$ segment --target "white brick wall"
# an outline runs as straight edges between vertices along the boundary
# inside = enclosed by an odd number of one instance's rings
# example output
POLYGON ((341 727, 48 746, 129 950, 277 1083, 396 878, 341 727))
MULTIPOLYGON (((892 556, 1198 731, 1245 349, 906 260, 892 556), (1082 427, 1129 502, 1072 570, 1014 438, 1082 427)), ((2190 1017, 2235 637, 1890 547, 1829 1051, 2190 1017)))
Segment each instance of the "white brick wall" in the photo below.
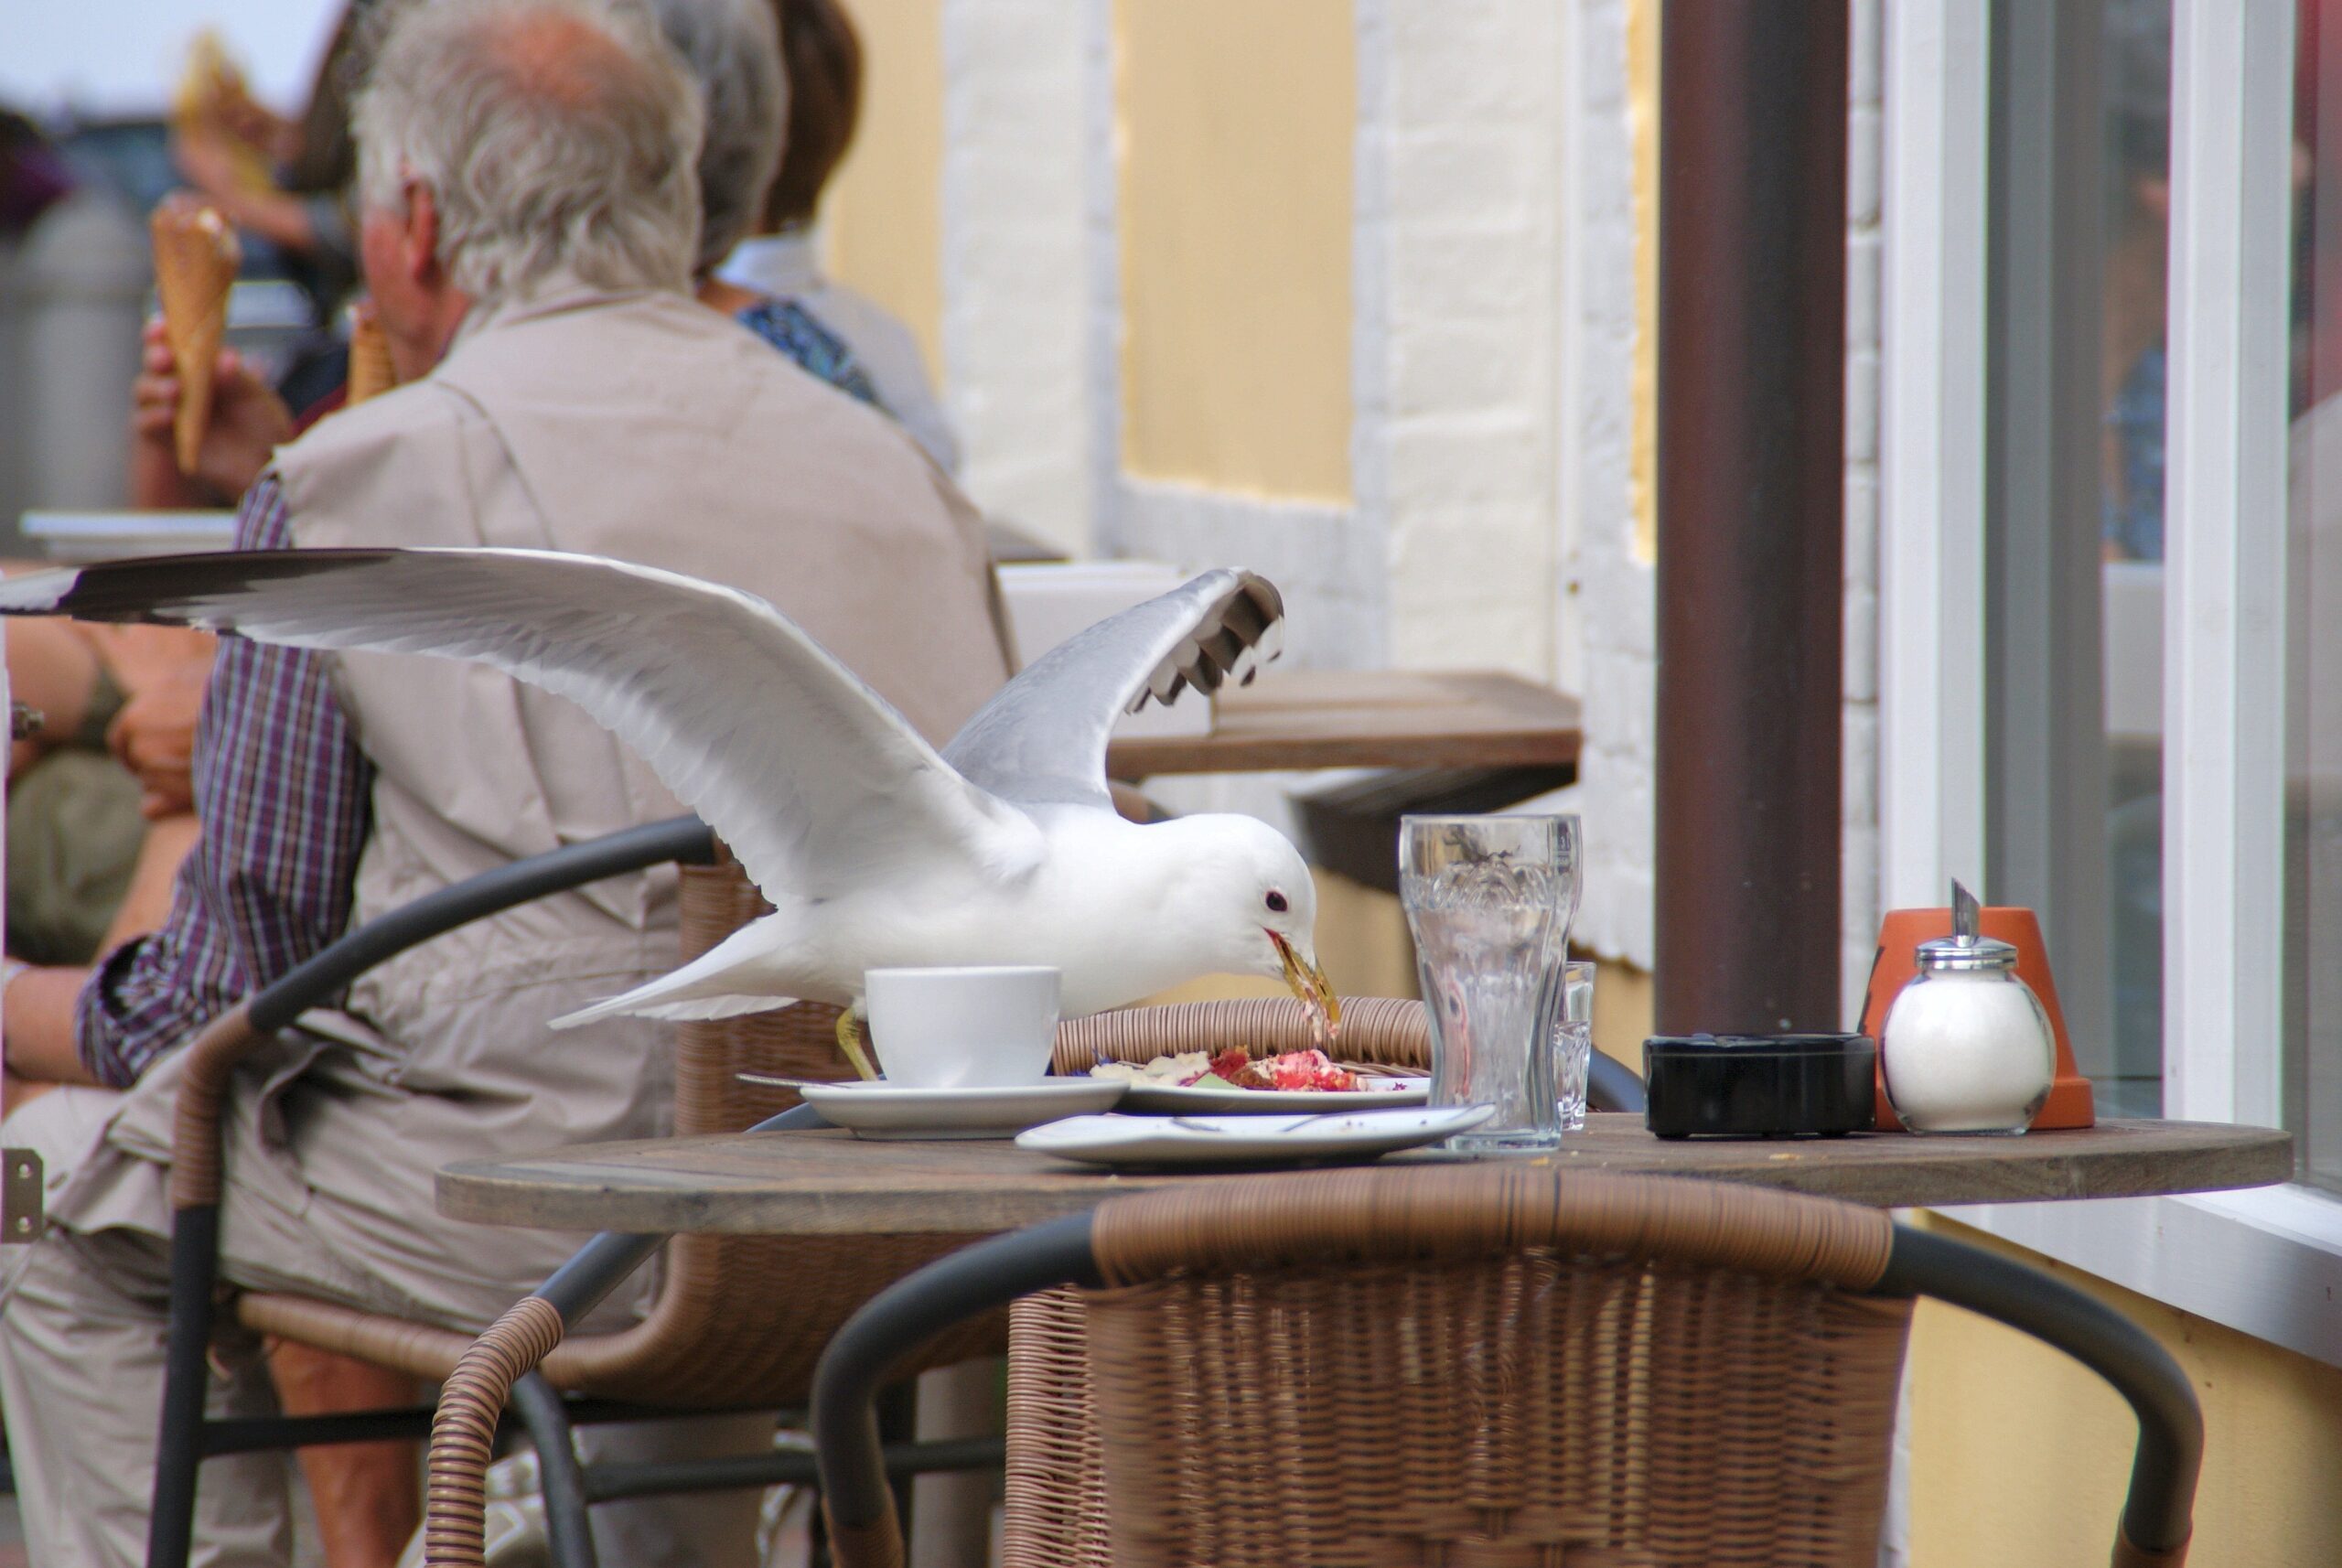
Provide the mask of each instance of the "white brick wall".
POLYGON ((1632 147, 1629 129, 1624 0, 1571 0, 1563 14, 1560 144, 1567 154, 1561 174, 1561 345, 1558 432, 1559 534, 1563 550, 1559 670, 1584 698, 1586 741, 1575 801, 1585 829, 1589 862, 1578 937, 1602 954, 1649 968, 1654 957, 1655 570, 1637 556, 1630 490, 1631 381, 1637 335, 1632 147))
POLYGON ((1383 532, 1391 660, 1402 666, 1508 668, 1543 681, 1555 676, 1559 548, 1555 521, 1557 20, 1542 0, 1377 0, 1370 27, 1361 27, 1357 271, 1376 285, 1361 295, 1352 350, 1359 396, 1358 508, 1383 532))
POLYGON ((1858 1017, 1875 948, 1880 913, 1878 727, 1878 559, 1879 496, 1884 21, 1881 0, 1849 0, 1851 38, 1848 158, 1847 338, 1844 526, 1843 736, 1842 859, 1842 993, 1848 1026, 1858 1017))
POLYGON ((1091 322, 1086 301, 1090 232, 1085 220, 1088 144, 1085 98, 1088 16, 1079 0, 943 0, 945 151, 942 169, 943 352, 947 403, 964 446, 962 485, 981 507, 1076 553, 1089 553, 1093 507, 1086 373, 1091 322))

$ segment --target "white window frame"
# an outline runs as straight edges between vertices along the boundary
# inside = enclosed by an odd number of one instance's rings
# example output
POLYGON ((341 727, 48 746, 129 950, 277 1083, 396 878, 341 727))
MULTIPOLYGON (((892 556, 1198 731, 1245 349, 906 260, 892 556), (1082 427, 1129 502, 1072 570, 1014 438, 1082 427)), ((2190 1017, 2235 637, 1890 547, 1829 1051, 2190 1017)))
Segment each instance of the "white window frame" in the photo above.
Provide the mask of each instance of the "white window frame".
MULTIPOLYGON (((2294 8, 2274 0, 2175 0, 2165 585, 2165 1106, 2173 1118, 2277 1125, 2282 1120, 2282 1001, 2286 525, 2286 362, 2294 8)), ((1985 188, 1989 94, 1988 7, 1979 0, 1890 0, 1887 41, 1885 367, 1881 561, 1881 890, 1886 908, 1939 904, 1947 876, 1982 868, 1985 730, 1982 712, 1985 188)), ((2338 1366, 2342 1356, 2342 1199, 2303 1185, 2230 1193, 1947 1208, 1948 1215, 2193 1314, 2338 1366)))

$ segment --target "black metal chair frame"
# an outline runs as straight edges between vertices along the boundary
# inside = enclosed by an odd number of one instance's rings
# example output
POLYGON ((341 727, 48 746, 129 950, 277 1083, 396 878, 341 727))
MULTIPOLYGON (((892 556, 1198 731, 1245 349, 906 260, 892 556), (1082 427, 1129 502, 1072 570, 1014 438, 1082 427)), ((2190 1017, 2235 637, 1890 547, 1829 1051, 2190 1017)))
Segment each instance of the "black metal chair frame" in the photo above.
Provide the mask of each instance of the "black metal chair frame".
MULTIPOLYGON (((2151 1561, 2176 1560, 2187 1543, 2203 1445, 2202 1414, 2186 1375, 2164 1348, 2131 1319, 2062 1281, 1981 1247, 1897 1224, 1888 1263, 1872 1295, 1933 1297, 1999 1321, 2064 1351, 2107 1380, 2132 1405, 2140 1433, 2121 1523, 2122 1544, 2151 1561)), ((839 1531, 881 1529, 894 1506, 872 1401, 888 1367, 940 1332, 1031 1294, 1067 1284, 1098 1289, 1105 1283, 1091 1250, 1092 1214, 1083 1213, 979 1242, 913 1273, 871 1300, 839 1329, 816 1369, 811 1416, 822 1495, 839 1531)))
MULTIPOLYGON (((217 1419, 205 1415, 209 1347, 220 1301, 218 1206, 178 1207, 174 1212, 167 1369, 147 1554, 148 1568, 184 1568, 190 1554, 197 1479, 202 1459, 226 1454, 428 1435, 433 1406, 318 1415, 217 1419)), ((244 1009, 254 1032, 272 1035, 333 997, 373 965, 469 922, 555 893, 664 863, 714 865, 714 838, 696 818, 684 817, 628 830, 515 863, 415 901, 338 940, 252 998, 244 1009)), ((815 1482, 811 1455, 788 1451, 693 1462, 579 1464, 570 1436, 575 1424, 710 1413, 563 1396, 533 1370, 512 1390, 511 1411, 537 1450, 550 1544, 562 1568, 593 1568, 596 1559, 586 1512, 592 1503, 652 1495, 815 1482)), ((587 1241, 540 1290, 572 1325, 628 1279, 669 1238, 663 1234, 603 1233, 587 1241)), ((1002 1444, 995 1438, 889 1444, 884 1464, 897 1476, 999 1466, 1002 1444)), ((801 1106, 759 1124, 758 1130, 825 1124, 801 1106)))

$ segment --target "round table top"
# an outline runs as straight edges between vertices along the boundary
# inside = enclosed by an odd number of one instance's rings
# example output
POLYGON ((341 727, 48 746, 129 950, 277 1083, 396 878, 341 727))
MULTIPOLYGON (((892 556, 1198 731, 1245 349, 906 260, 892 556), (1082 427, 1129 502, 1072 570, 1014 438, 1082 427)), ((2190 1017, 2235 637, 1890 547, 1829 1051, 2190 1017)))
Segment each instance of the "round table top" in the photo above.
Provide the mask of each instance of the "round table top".
MULTIPOLYGON (((455 1219, 558 1230, 787 1234, 996 1233, 1085 1209, 1111 1197, 1177 1183, 1225 1179, 1218 1171, 1109 1173, 1019 1149, 1007 1141, 871 1142, 826 1129, 582 1145, 529 1156, 456 1162, 438 1175, 438 1207, 455 1219)), ((2292 1138, 2266 1128, 2164 1121, 2107 1120, 2090 1129, 2033 1133, 2020 1137, 1926 1137, 1899 1133, 1774 1141, 1659 1140, 1633 1114, 1596 1114, 1558 1151, 1534 1159, 1565 1168, 1682 1175, 1778 1187, 1878 1206, 1922 1206, 2136 1196, 2251 1187, 2287 1180, 2293 1173, 2292 1138)), ((1384 1165, 1436 1161, 1449 1156, 1424 1152, 1385 1157, 1384 1165)))

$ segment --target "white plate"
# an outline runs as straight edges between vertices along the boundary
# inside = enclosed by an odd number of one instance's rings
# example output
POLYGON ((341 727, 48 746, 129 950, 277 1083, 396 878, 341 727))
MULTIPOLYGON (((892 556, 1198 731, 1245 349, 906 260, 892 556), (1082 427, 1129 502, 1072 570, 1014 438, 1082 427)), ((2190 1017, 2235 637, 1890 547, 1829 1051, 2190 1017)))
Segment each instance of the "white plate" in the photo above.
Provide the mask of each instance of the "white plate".
POLYGON ((1392 1087, 1352 1091, 1257 1090, 1133 1080, 1119 1109, 1133 1112, 1173 1114, 1269 1114, 1416 1106, 1427 1102, 1429 1079, 1369 1079, 1392 1087))
POLYGON ((829 1121, 868 1139, 1002 1139, 1036 1125, 1072 1114, 1107 1110, 1121 1098, 1124 1086, 1113 1080, 1068 1078, 1045 1079, 1018 1086, 940 1089, 905 1087, 880 1080, 804 1086, 799 1092, 829 1121))
POLYGON ((1494 1106, 1474 1105, 1430 1109, 1389 1108, 1295 1116, 1152 1116, 1114 1114, 1077 1116, 1033 1128, 1016 1136, 1017 1146, 1076 1161, 1112 1165, 1195 1165, 1318 1163, 1363 1158, 1434 1142, 1475 1127, 1494 1113, 1494 1106))

